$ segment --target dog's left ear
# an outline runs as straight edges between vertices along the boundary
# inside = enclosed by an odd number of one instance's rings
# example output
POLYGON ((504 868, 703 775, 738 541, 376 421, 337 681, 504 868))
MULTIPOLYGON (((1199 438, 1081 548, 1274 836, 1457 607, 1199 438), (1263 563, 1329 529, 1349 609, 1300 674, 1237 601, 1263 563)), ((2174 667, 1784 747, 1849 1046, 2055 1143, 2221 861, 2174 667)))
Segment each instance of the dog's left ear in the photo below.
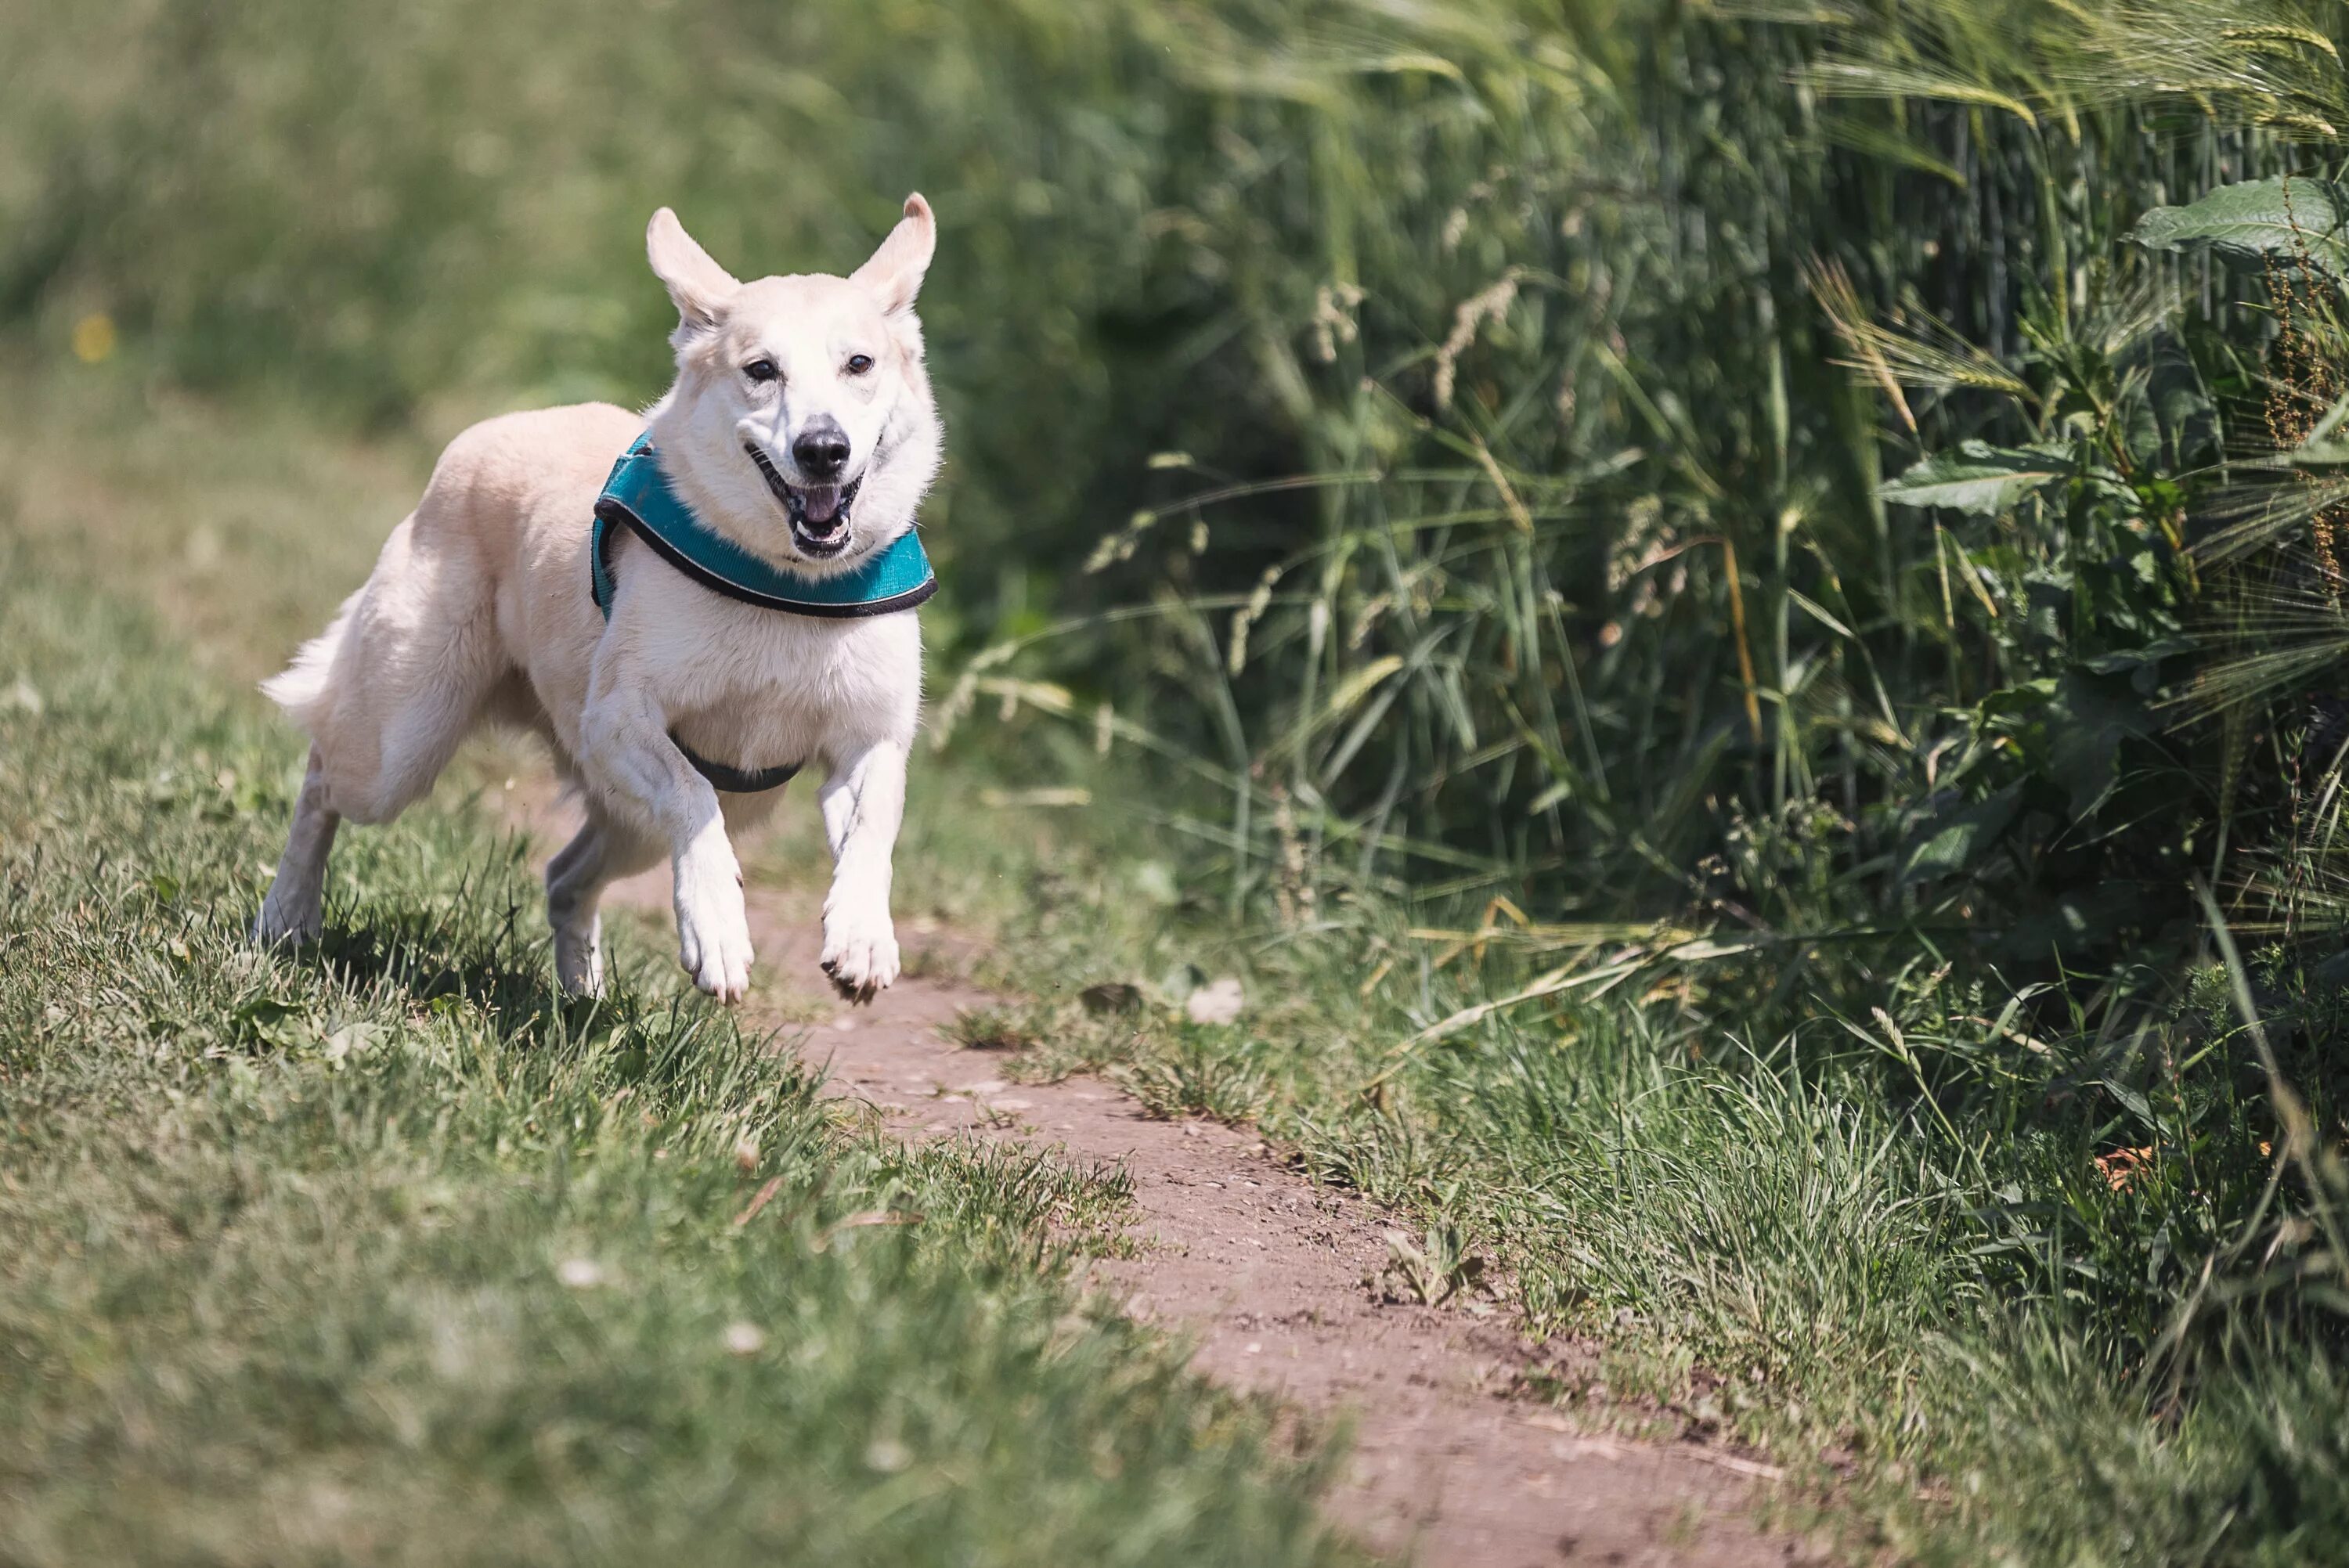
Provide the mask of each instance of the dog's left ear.
POLYGON ((851 281, 867 289, 880 303, 884 312, 894 315, 908 309, 915 300, 935 251, 936 223, 928 202, 918 193, 912 193, 905 200, 904 216, 866 263, 851 274, 851 281))

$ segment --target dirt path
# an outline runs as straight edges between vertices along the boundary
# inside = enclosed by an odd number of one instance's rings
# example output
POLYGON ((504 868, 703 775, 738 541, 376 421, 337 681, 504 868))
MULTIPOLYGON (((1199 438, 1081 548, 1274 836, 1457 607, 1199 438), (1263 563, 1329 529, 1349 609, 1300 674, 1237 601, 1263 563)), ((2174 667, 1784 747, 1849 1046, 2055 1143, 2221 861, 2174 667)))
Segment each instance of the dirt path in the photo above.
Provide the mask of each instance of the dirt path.
MULTIPOLYGON (((1346 1411, 1355 1423, 1348 1477, 1329 1501, 1334 1520, 1358 1538, 1432 1568, 1523 1568, 1568 1563, 1755 1565, 1802 1560, 1799 1543, 1761 1536, 1746 1517, 1755 1465, 1692 1444, 1648 1446, 1578 1434, 1549 1410, 1502 1397, 1526 1357, 1500 1319, 1375 1303, 1366 1284, 1390 1255, 1379 1213, 1359 1199, 1314 1188, 1251 1135, 1215 1122, 1155 1119, 1112 1085, 1080 1076, 1052 1085, 1010 1084, 998 1075, 1001 1058, 951 1044, 939 1028, 988 995, 957 980, 909 975, 868 1009, 833 1006, 830 1016, 808 1026, 802 1050, 831 1069, 827 1093, 863 1099, 910 1138, 960 1133, 1038 1141, 1083 1160, 1117 1161, 1133 1180, 1140 1255, 1095 1264, 1092 1282, 1122 1295, 1130 1313, 1195 1337, 1196 1369, 1233 1387, 1270 1393, 1313 1412, 1346 1411)), ((779 991, 796 993, 795 1018, 821 980, 814 907, 772 890, 753 890, 750 909, 758 957, 750 1007, 773 1009, 779 991)), ((665 868, 616 886, 609 902, 668 915, 669 888, 665 868)), ((566 824, 533 812, 543 848, 566 824)), ((912 949, 953 939, 900 932, 912 949)))

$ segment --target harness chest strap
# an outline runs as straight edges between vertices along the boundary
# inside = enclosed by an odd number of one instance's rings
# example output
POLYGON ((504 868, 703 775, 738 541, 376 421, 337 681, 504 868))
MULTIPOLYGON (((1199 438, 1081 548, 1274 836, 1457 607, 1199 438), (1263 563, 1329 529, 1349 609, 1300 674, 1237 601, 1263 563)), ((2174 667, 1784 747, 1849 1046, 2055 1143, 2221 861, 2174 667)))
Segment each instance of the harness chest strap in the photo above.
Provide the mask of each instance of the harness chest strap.
MULTIPOLYGON (((936 579, 918 537, 910 530, 845 573, 818 578, 804 577, 781 570, 702 523, 669 488, 647 434, 639 437, 617 460, 595 504, 590 552, 591 595, 608 622, 616 588, 613 563, 617 529, 626 527, 673 568, 709 590, 765 609, 823 618, 866 617, 913 609, 936 593, 936 579)), ((756 793, 781 787, 800 770, 801 763, 758 770, 741 770, 701 757, 670 733, 669 738, 690 765, 721 792, 756 793)))
POLYGON ((803 764, 797 762, 749 772, 704 758, 682 741, 672 728, 667 736, 689 765, 718 790, 729 793, 744 794, 761 793, 783 786, 800 771, 803 764))

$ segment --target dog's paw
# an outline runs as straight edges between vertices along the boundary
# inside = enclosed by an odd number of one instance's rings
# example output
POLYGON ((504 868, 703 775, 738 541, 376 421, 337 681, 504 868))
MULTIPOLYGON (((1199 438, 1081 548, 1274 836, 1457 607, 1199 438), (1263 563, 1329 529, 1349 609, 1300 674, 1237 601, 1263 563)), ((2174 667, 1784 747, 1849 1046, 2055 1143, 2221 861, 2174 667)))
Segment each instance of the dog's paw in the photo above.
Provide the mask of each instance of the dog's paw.
POLYGON ((746 994, 753 954, 738 872, 730 866, 699 874, 688 861, 678 866, 676 906, 681 964, 700 990, 729 1005, 740 1001, 746 994))
POLYGON ((866 916, 844 913, 827 914, 821 965, 842 996, 854 1003, 869 1003, 879 991, 889 986, 900 974, 900 955, 892 923, 885 913, 866 916))
POLYGON ((592 915, 585 921, 554 928, 554 952, 557 984, 565 996, 594 997, 602 995, 604 974, 600 941, 600 915, 592 915))
POLYGON ((301 944, 318 941, 323 932, 322 901, 281 895, 275 885, 265 897, 250 930, 253 942, 264 947, 301 944))

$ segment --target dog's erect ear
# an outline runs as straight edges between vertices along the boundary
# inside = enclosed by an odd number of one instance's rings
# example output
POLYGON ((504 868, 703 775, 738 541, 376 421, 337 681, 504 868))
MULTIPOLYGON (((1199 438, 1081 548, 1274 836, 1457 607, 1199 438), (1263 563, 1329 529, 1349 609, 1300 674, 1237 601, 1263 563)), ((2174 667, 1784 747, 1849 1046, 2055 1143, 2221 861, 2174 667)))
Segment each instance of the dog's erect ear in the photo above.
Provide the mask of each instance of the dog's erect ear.
POLYGON ((651 217, 647 234, 647 254, 652 271, 663 282, 679 314, 678 340, 714 326, 721 310, 741 284, 713 260, 702 247, 688 235, 671 209, 663 206, 651 217))
POLYGON ((929 204, 919 193, 912 193, 905 201, 903 217, 866 263, 851 274, 851 281, 865 288, 878 300, 885 313, 895 314, 911 307, 935 252, 936 224, 929 204))

